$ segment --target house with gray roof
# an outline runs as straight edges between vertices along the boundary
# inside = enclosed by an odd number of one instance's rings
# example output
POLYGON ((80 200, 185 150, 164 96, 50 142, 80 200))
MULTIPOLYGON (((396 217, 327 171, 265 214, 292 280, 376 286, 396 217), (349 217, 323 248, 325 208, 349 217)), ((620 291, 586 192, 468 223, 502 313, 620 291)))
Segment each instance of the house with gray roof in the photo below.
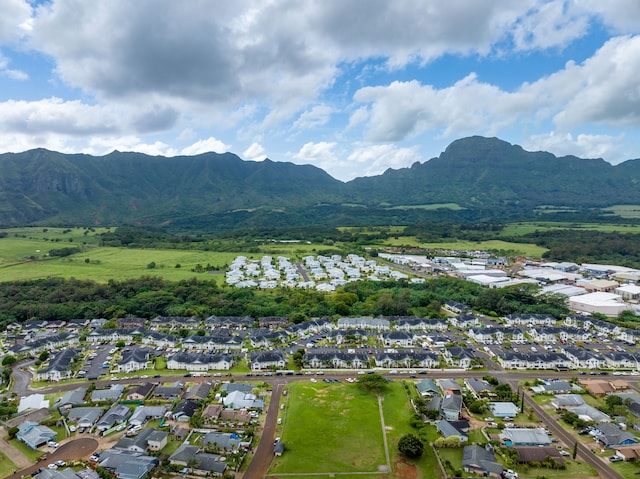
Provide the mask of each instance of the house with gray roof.
POLYGON ((65 349, 55 354, 50 360, 48 366, 38 371, 36 375, 37 379, 41 381, 59 381, 63 379, 68 379, 73 376, 73 372, 71 369, 71 364, 74 358, 81 350, 71 348, 69 349, 65 349))
POLYGON ((124 422, 131 413, 131 409, 127 406, 120 404, 114 404, 102 417, 96 424, 97 428, 102 431, 109 429, 115 425, 124 422))
POLYGON ((499 478, 502 477, 503 465, 496 461, 494 453, 492 449, 473 444, 465 446, 463 452, 462 466, 465 472, 471 473, 479 475, 499 478))
POLYGON ((101 407, 77 407, 69 410, 69 413, 66 419, 70 422, 75 422, 79 428, 80 427, 89 428, 93 426, 101 416, 104 411, 101 407))
POLYGON ((551 444, 551 440, 546 431, 542 428, 505 428, 499 436, 502 441, 507 445, 520 446, 547 446, 551 444))
POLYGON ((473 395, 477 398, 487 398, 495 396, 493 392, 493 386, 486 381, 481 379, 473 378, 465 378, 465 383, 473 395))
POLYGON ((618 426, 613 424, 604 422, 596 426, 596 432, 595 439, 607 448, 615 448, 619 446, 632 445, 637 442, 636 436, 626 431, 621 430, 618 426))
POLYGON ((231 393, 235 391, 239 391, 247 394, 252 392, 255 387, 254 385, 249 383, 235 382, 225 382, 220 386, 220 391, 224 392, 231 393))
POLYGON ((150 356, 150 349, 136 347, 123 351, 121 359, 118 361, 117 368, 118 372, 126 372, 124 373, 148 369, 150 362, 149 358, 150 356))
POLYGON ((287 363, 287 361, 284 352, 279 350, 274 350, 272 351, 254 351, 249 353, 248 361, 252 370, 257 371, 273 368, 280 369, 284 369, 287 363))
POLYGON ((512 402, 489 402, 487 405, 488 408, 495 417, 503 418, 510 417, 515 417, 519 412, 519 408, 512 402))
POLYGON ((80 479, 73 469, 69 468, 61 469, 47 469, 43 468, 40 472, 33 477, 36 479, 80 479))
POLYGON ((49 441, 53 441, 56 439, 57 433, 48 427, 39 425, 37 423, 26 421, 18 425, 18 431, 16 435, 17 439, 24 443, 29 447, 36 450, 40 445, 45 444, 49 441))
POLYGON ((259 399, 252 393, 247 394, 240 391, 235 391, 222 398, 223 403, 227 409, 255 409, 262 410, 264 407, 264 401, 259 399))
POLYGON ((94 402, 117 401, 122 395, 124 390, 124 386, 120 384, 112 384, 109 389, 97 389, 92 392, 91 396, 91 400, 94 402))
POLYGON ((552 399, 551 404, 554 408, 559 409, 565 409, 571 407, 581 406, 585 404, 585 402, 582 396, 578 394, 558 394, 552 399))
POLYGON ((611 421, 611 417, 598 409, 588 404, 584 404, 579 406, 567 407, 567 410, 576 414, 582 419, 586 421, 591 421, 599 423, 603 422, 607 422, 611 421))
POLYGON ((208 432, 202 439, 202 443, 203 447, 212 449, 217 452, 223 451, 230 452, 238 449, 240 445, 241 441, 240 437, 234 433, 208 432))
POLYGON ((168 406, 138 406, 134 411, 132 415, 129 419, 129 424, 134 425, 140 425, 144 424, 147 420, 154 419, 160 419, 165 416, 168 410, 168 406))
POLYGON ((468 442, 468 436, 464 433, 458 429, 450 422, 446 420, 438 420, 435 425, 438 432, 445 438, 456 436, 460 437, 460 442, 468 442))
POLYGON ((68 391, 62 396, 55 401, 54 406, 59 408, 61 407, 68 408, 85 404, 85 398, 87 391, 87 387, 80 387, 70 391, 68 391))
POLYGON ((184 383, 179 381, 171 385, 161 385, 156 387, 152 393, 152 397, 166 400, 173 401, 179 398, 183 391, 184 387, 184 383))
POLYGON ((438 395, 440 390, 433 379, 429 378, 425 378, 416 384, 416 388, 418 392, 421 396, 429 396, 438 395))
POLYGON ((446 420, 453 421, 458 420, 462 408, 463 400, 462 395, 448 393, 443 396, 442 400, 441 409, 441 413, 442 417, 446 420))
POLYGON ((158 451, 162 449, 167 445, 169 433, 166 431, 162 431, 151 428, 147 428, 140 431, 136 437, 122 437, 113 447, 117 449, 126 450, 134 452, 143 453, 147 451, 158 451))
POLYGON ((204 382, 198 383, 188 388, 186 392, 184 393, 183 398, 186 399, 202 400, 207 398, 213 387, 213 383, 208 381, 204 382))

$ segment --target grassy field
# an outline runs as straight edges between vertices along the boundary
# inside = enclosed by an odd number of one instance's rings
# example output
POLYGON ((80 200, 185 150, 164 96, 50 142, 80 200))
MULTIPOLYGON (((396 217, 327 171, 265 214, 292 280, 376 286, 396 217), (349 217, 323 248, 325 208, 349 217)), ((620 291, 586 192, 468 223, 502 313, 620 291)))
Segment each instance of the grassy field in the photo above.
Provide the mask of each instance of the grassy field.
POLYGON ((640 205, 615 205, 608 208, 603 208, 602 211, 609 212, 614 215, 623 218, 630 218, 635 219, 640 218, 640 205))
POLYGON ((425 447, 425 455, 417 461, 408 461, 397 452, 397 443, 404 434, 415 432, 408 423, 412 412, 407 395, 401 383, 395 381, 384 394, 382 405, 385 428, 393 473, 376 475, 377 466, 386 464, 377 400, 372 394, 362 392, 353 384, 300 383, 290 386, 281 434, 286 450, 283 456, 275 458, 269 473, 270 478, 302 479, 310 473, 319 478, 332 477, 331 473, 340 472, 340 477, 349 478, 362 477, 357 473, 372 472, 366 476, 371 479, 388 479, 414 477, 418 479, 440 478, 436 457, 429 447, 425 447), (287 421, 288 417, 296 419, 287 421))
POLYGON ((11 475, 16 468, 15 464, 7 457, 4 453, 0 452, 0 477, 7 477, 11 475))
POLYGON ((456 203, 443 203, 441 204, 435 204, 413 205, 403 205, 391 207, 386 209, 393 210, 408 210, 415 209, 430 210, 447 209, 457 211, 467 209, 462 207, 456 203))
POLYGON ((400 246, 417 247, 429 249, 470 250, 507 251, 514 252, 523 256, 539 258, 547 249, 534 244, 524 243, 516 243, 499 240, 493 240, 477 242, 469 241, 457 241, 437 243, 424 243, 419 241, 414 237, 404 237, 390 238, 384 241, 386 246, 400 246))
POLYGON ((545 477, 549 479, 571 479, 596 476, 596 471, 586 464, 577 461, 567 460, 566 463, 567 467, 563 470, 556 470, 545 468, 535 468, 524 466, 518 466, 513 469, 518 473, 520 478, 525 479, 534 479, 542 477, 545 477))
POLYGON ((545 231, 565 229, 588 230, 607 232, 611 232, 615 231, 623 233, 640 233, 640 225, 609 224, 587 223, 577 223, 547 222, 542 221, 538 222, 529 222, 513 223, 506 225, 500 234, 501 237, 507 237, 520 236, 538 231, 545 231))
POLYGON ((288 416, 296 419, 286 422, 281 436, 287 450, 284 455, 274 459, 270 473, 275 475, 283 473, 375 472, 378 466, 386 463, 383 447, 381 424, 376 397, 372 394, 363 392, 353 385, 319 383, 315 384, 301 382, 289 387, 288 416))

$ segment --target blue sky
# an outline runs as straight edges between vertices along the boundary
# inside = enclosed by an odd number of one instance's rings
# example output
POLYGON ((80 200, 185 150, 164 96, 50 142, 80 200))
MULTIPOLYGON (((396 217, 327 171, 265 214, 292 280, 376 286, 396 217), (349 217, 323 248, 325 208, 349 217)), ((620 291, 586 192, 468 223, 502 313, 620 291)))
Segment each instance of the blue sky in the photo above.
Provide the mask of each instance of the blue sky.
POLYGON ((169 156, 231 151, 248 160, 270 159, 318 166, 340 180, 380 174, 388 168, 400 168, 438 156, 454 139, 472 135, 495 136, 528 149, 619 162, 640 157, 640 0, 447 0, 185 0, 54 0, 50 1, 0 0, 0 152, 17 152, 39 147, 60 151, 102 155, 117 150, 169 156))

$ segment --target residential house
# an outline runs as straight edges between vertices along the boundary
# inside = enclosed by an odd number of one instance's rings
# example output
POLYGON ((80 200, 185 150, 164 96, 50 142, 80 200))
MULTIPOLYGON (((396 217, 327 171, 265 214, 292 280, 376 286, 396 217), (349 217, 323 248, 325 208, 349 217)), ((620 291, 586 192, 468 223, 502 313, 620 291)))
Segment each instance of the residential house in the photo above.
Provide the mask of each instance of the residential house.
POLYGON ((256 351, 250 352, 248 360, 250 367, 253 371, 258 371, 272 369, 284 369, 287 363, 284 352, 279 350, 275 350, 271 351, 256 351))
POLYGON ((422 397, 426 396, 430 397, 439 394, 439 389, 434 380, 429 378, 425 378, 416 384, 416 388, 418 392, 422 397))
POLYGON ((176 406, 171 415, 172 419, 176 421, 189 421, 197 411, 200 406, 199 402, 192 400, 186 400, 182 399, 176 406))
POLYGON ((464 443, 468 441, 468 436, 464 433, 455 427, 450 421, 444 420, 438 420, 435 424, 437 430, 442 436, 446 438, 454 436, 458 436, 460 438, 460 442, 464 443))
POLYGON ((184 399, 203 400, 207 398, 213 387, 213 383, 208 381, 193 385, 187 389, 183 396, 184 399))
POLYGON ((356 328, 363 329, 386 330, 390 330, 390 321, 385 319, 377 318, 355 317, 344 317, 338 319, 337 324, 338 328, 342 328, 351 329, 356 328))
POLYGON ((448 421, 455 421, 459 419, 459 418, 463 403, 463 399, 461 395, 449 393, 447 393, 442 397, 441 412, 442 418, 448 421))
POLYGON ((168 410, 168 406, 138 406, 134 411, 132 415, 129 419, 129 425, 141 425, 149 420, 156 419, 160 419, 164 417, 168 410))
POLYGON ((476 475, 500 478, 502 477, 503 465, 496 461, 494 453, 492 448, 483 447, 475 444, 464 446, 462 464, 464 471, 476 475))
POLYGON ((380 335, 380 339, 386 347, 410 347, 414 345, 413 335, 407 332, 403 331, 383 331, 380 335))
POLYGON ((100 431, 104 431, 118 424, 125 422, 127 417, 131 414, 131 409, 127 406, 120 404, 115 404, 97 421, 96 426, 100 431))
POLYGON ((133 389, 127 393, 126 398, 130 401, 143 401, 148 397, 155 386, 155 383, 146 382, 142 384, 137 386, 133 389))
POLYGON ((85 398, 88 388, 86 387, 80 387, 73 390, 67 392, 62 396, 55 401, 54 407, 61 408, 69 408, 81 405, 86 403, 85 398))
POLYGON ((211 449, 215 452, 231 452, 236 450, 240 447, 241 441, 240 437, 235 433, 211 432, 207 432, 202 439, 202 445, 204 448, 211 449))
POLYGON ((184 386, 184 382, 179 381, 170 385, 160 385, 156 387, 152 393, 152 398, 162 399, 170 401, 173 401, 179 398, 183 392, 184 386))
POLYGON ((501 418, 514 417, 521 411, 514 403, 510 402, 489 402, 487 405, 493 416, 501 418))
POLYGON ((501 440, 507 445, 520 446, 546 446, 551 445, 551 440, 546 431, 542 428, 505 428, 500 435, 501 440))
POLYGON ((636 436, 626 431, 621 430, 618 426, 610 423, 605 422, 595 426, 596 428, 595 440, 602 444, 605 448, 617 448, 621 446, 634 445, 637 441, 636 436))
POLYGON ((481 379, 473 378, 465 378, 465 383, 469 390, 475 397, 479 399, 484 398, 490 398, 495 396, 493 390, 493 386, 486 381, 481 379))
POLYGON ((53 441, 56 439, 57 433, 48 427, 39 425, 35 422, 25 421, 18 425, 18 431, 16 435, 17 439, 24 443, 30 448, 35 449, 49 441, 53 441))
POLYGON ((126 373, 135 371, 144 370, 149 368, 150 360, 149 361, 150 352, 148 349, 135 347, 128 350, 123 351, 121 359, 118 362, 117 368, 118 372, 124 372, 126 373))
POLYGON ((234 363, 232 355, 222 353, 195 353, 179 352, 168 358, 167 365, 167 369, 176 369, 197 372, 216 370, 230 370, 234 363))
POLYGON ((91 399, 93 402, 116 401, 122 396, 124 390, 124 386, 120 384, 112 384, 109 389, 97 389, 91 392, 91 399))
POLYGON ((144 453, 148 451, 160 451, 167 445, 169 433, 151 428, 145 428, 138 433, 136 437, 122 437, 113 447, 116 449, 126 450, 131 452, 144 453))
POLYGON ((68 379, 73 376, 73 372, 71 369, 71 364, 76 355, 80 353, 80 350, 71 348, 60 351, 51 358, 47 367, 38 371, 36 376, 39 381, 59 381, 63 379, 68 379))
POLYGON ((79 428, 92 428, 104 412, 103 408, 95 407, 76 407, 71 409, 70 408, 67 418, 67 422, 75 422, 79 428))
POLYGON ((473 350, 474 349, 457 346, 453 346, 445 349, 444 348, 443 355, 446 361, 453 366, 462 369, 469 369, 471 366, 474 359, 476 359, 476 356, 473 350))

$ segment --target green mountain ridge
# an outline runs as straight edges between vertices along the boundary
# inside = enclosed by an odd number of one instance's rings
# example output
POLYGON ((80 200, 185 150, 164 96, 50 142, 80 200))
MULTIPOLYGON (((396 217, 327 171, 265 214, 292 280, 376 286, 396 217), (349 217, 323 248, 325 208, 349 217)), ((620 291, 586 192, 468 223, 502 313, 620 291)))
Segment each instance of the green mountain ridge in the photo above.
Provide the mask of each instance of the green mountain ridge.
POLYGON ((390 169, 378 176, 357 178, 344 184, 318 167, 266 160, 261 162, 245 161, 231 153, 207 153, 194 156, 166 157, 116 151, 101 157, 82 154, 66 154, 40 149, 0 155, 0 226, 36 224, 45 225, 131 224, 172 225, 188 228, 190 224, 218 228, 264 224, 325 224, 394 223, 446 218, 463 220, 521 216, 541 205, 554 205, 580 209, 599 208, 619 204, 640 204, 640 160, 630 160, 614 166, 601 159, 583 159, 573 156, 558 157, 546 152, 530 152, 501 140, 476 136, 453 141, 439 157, 401 169, 390 169), (411 210, 389 213, 393 206, 458 203, 465 212, 411 210), (365 205, 354 209, 350 204, 365 205))

